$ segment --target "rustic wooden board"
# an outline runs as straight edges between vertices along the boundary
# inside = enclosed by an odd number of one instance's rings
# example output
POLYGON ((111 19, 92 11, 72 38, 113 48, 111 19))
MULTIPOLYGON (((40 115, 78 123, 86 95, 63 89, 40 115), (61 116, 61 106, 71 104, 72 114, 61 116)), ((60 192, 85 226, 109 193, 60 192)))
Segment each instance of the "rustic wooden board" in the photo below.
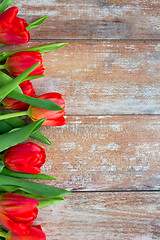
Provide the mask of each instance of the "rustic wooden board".
POLYGON ((24 48, 52 43, 61 39, 71 39, 68 46, 53 52, 43 54, 46 78, 32 82, 38 96, 46 92, 57 91, 62 94, 66 102, 67 126, 52 128, 43 127, 41 131, 53 142, 53 148, 35 141, 46 149, 47 158, 46 163, 42 168, 42 172, 57 177, 57 181, 45 181, 50 184, 71 190, 80 191, 66 197, 64 202, 41 210, 36 222, 41 224, 47 235, 47 240, 63 240, 67 239, 80 240, 151 240, 160 238, 160 215, 159 211, 160 197, 160 192, 153 192, 149 190, 160 190, 160 167, 159 163, 160 157, 160 115, 150 115, 137 116, 124 114, 160 114, 160 81, 159 55, 160 47, 158 40, 160 36, 160 5, 158 0, 125 0, 121 1, 115 0, 72 0, 68 1, 60 0, 15 0, 13 5, 19 6, 19 16, 25 18, 29 23, 45 15, 49 16, 46 22, 38 28, 31 30, 32 41, 27 45, 2 47, 0 51, 24 48), (121 192, 121 190, 147 190, 151 192, 121 192))
MULTIPOLYGON (((55 51, 43 54, 46 78, 36 80, 32 81, 38 96, 46 92, 58 91, 62 94, 66 102, 66 114, 73 115, 81 114, 86 115, 90 114, 94 115, 115 114, 160 114, 160 64, 159 66, 160 57, 159 53, 160 49, 160 45, 155 42, 68 42, 70 44, 55 51)), ((38 41, 15 47, 19 49, 53 43, 55 41, 36 42, 38 41)), ((6 48, 10 50, 16 49, 10 46, 6 48)), ((7 49, 2 47, 2 51, 7 49)))
POLYGON ((159 162, 160 158, 160 116, 87 116, 70 116, 66 118, 67 122, 66 126, 53 128, 43 127, 41 131, 44 134, 52 141, 53 147, 41 144, 46 149, 47 155, 46 165, 41 169, 47 174, 57 177, 57 180, 51 183, 56 186, 72 190, 88 191, 101 190, 126 190, 130 189, 147 190, 155 190, 160 189, 160 166, 159 162))
POLYGON ((158 0, 151 1, 149 0, 125 0, 121 1, 115 0, 87 0, 83 1, 79 0, 72 0, 68 1, 60 0, 35 0, 33 3, 33 0, 15 0, 13 5, 19 7, 20 11, 20 16, 26 19, 29 23, 34 20, 37 20, 40 16, 49 15, 48 20, 39 28, 32 30, 31 38, 40 39, 66 39, 64 38, 73 39, 156 39, 160 38, 160 5, 158 0))
POLYGON ((42 223, 42 227, 47 234, 47 240, 80 240, 78 239, 87 240, 135 240, 156 240, 160 239, 160 211, 159 207, 160 201, 160 193, 149 192, 147 193, 138 193, 134 192, 130 193, 124 193, 77 193, 67 197, 64 202, 41 210, 38 218, 37 223, 42 223))

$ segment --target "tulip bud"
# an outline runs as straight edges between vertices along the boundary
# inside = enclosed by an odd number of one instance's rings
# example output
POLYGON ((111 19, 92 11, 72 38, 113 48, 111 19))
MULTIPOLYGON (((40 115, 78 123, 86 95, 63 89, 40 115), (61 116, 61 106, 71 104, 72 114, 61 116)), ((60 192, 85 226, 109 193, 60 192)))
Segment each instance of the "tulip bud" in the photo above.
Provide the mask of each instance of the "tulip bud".
MULTIPOLYGON (((5 97, 2 102, 2 104, 3 104, 5 108, 9 109, 18 110, 27 110, 29 106, 29 104, 22 102, 18 101, 18 100, 6 97, 5 97)), ((31 97, 36 97, 34 89, 32 84, 29 80, 24 82, 23 82, 19 84, 19 85, 23 92, 23 94, 31 97)))
MULTIPOLYGON (((66 123, 64 117, 65 111, 63 110, 55 111, 51 111, 39 108, 32 106, 30 106, 28 110, 29 117, 34 121, 36 121, 43 118, 47 118, 42 125, 45 126, 61 126, 65 124, 66 123)), ((37 98, 42 99, 47 99, 54 102, 64 109, 65 105, 65 103, 63 99, 62 98, 61 94, 57 93, 47 93, 37 98)))
POLYGON ((23 172, 25 173, 36 174, 40 173, 41 169, 40 169, 45 162, 46 156, 45 151, 43 148, 36 144, 32 142, 27 142, 29 143, 21 143, 11 147, 4 152, 2 159, 4 163, 7 168, 13 171, 23 172))
POLYGON ((46 240, 46 236, 44 232, 42 230, 40 225, 36 225, 38 226, 29 226, 28 228, 29 232, 28 236, 18 236, 11 232, 8 233, 6 239, 7 240, 46 240))
POLYGON ((18 76, 30 67, 36 63, 40 63, 36 69, 29 74, 29 76, 38 75, 42 75, 44 72, 44 70, 42 62, 42 57, 41 53, 34 51, 23 51, 15 53, 14 54, 8 57, 5 64, 6 68, 7 71, 11 74, 16 77, 18 76))
POLYGON ((18 194, 8 192, 3 194, 0 198, 0 223, 9 230, 13 232, 13 233, 17 235, 24 236, 29 234, 28 226, 30 226, 36 218, 38 213, 37 205, 38 207, 39 203, 37 200, 22 196, 18 194))
POLYGON ((16 7, 11 7, 1 14, 0 15, 0 43, 5 44, 20 44, 28 42, 30 39, 30 34, 27 30, 26 28, 28 25, 24 19, 17 17, 16 16, 18 12, 18 8, 16 7))

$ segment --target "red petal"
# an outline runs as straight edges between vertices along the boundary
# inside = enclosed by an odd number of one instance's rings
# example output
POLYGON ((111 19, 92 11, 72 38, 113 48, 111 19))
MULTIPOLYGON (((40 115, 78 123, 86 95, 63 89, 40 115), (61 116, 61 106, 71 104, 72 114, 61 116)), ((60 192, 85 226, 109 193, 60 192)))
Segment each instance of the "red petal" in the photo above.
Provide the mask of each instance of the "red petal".
POLYGON ((6 10, 6 11, 1 14, 0 15, 0 21, 4 21, 10 23, 15 19, 18 12, 18 8, 16 7, 12 7, 6 10))
POLYGON ((2 225, 3 225, 9 230, 13 232, 18 235, 28 235, 28 227, 25 225, 20 223, 16 223, 10 219, 6 216, 0 213, 0 221, 2 225))

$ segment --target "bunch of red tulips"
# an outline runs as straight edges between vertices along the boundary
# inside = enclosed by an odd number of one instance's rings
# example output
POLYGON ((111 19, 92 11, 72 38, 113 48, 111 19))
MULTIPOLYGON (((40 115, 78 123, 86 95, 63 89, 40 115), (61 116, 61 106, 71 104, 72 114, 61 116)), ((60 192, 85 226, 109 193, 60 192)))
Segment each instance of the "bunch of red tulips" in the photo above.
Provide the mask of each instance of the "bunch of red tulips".
MULTIPOLYGON (((18 51, 0 52, 0 100, 4 110, 0 112, 0 223, 2 226, 0 230, 0 239, 17 240, 26 239, 41 240, 45 240, 46 236, 41 227, 33 224, 37 216, 39 208, 63 201, 62 195, 71 193, 66 190, 37 182, 33 182, 25 179, 36 179, 55 180, 55 178, 41 173, 41 168, 46 159, 45 149, 33 142, 27 142, 28 137, 31 137, 49 145, 53 144, 38 130, 42 126, 61 126, 65 124, 65 120, 64 116, 65 112, 65 103, 60 93, 54 92, 46 93, 36 98, 36 96, 31 80, 40 77, 44 77, 44 68, 41 53, 55 50, 67 44, 65 43, 59 43, 27 49, 23 49, 18 51), (19 117, 27 114, 32 121, 29 125, 19 117), (15 112, 12 110, 20 110, 15 112)), ((28 25, 24 19, 17 17, 18 7, 10 7, 13 0, 2 0, 0 6, 0 46, 27 43, 30 39, 30 34, 29 30, 39 26, 48 17, 46 16, 28 25)))

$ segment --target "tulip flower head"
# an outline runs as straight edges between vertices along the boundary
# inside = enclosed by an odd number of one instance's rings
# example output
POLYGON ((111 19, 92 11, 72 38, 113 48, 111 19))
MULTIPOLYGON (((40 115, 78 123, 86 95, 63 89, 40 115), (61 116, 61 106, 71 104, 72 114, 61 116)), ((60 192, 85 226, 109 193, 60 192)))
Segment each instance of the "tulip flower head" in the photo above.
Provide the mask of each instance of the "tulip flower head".
MULTIPOLYGON (((30 118, 34 121, 36 121, 43 118, 47 118, 42 125, 45 126, 61 126, 65 124, 66 123, 64 117, 65 111, 63 110, 55 111, 51 111, 39 108, 32 106, 30 106, 28 110, 28 114, 30 118)), ((62 98, 61 94, 57 93, 48 93, 44 94, 37 98, 43 99, 47 99, 54 102, 64 109, 65 105, 65 103, 63 99, 62 98)))
POLYGON ((8 233, 6 239, 7 240, 46 240, 46 236, 44 232, 42 230, 40 225, 36 225, 38 226, 29 226, 28 228, 29 232, 28 236, 18 236, 11 232, 8 233))
MULTIPOLYGON (((5 97, 2 102, 2 104, 3 104, 5 108, 9 109, 18 110, 27 110, 29 106, 29 104, 22 102, 18 101, 18 100, 6 97, 5 97)), ((19 84, 19 85, 23 92, 23 94, 31 97, 36 97, 34 89, 32 84, 29 80, 24 82, 23 82, 19 84)))
POLYGON ((27 142, 29 143, 21 143, 11 147, 4 152, 2 159, 6 167, 11 170, 21 172, 33 174, 37 174, 40 173, 41 169, 40 169, 45 162, 46 156, 45 151, 43 148, 36 144, 32 142, 27 142))
POLYGON ((6 70, 15 77, 19 76, 22 73, 30 67, 36 63, 40 63, 36 69, 29 74, 29 76, 37 75, 41 75, 44 73, 44 69, 42 61, 42 57, 41 53, 34 51, 21 51, 16 53, 15 53, 7 58, 5 65, 6 66, 6 70))
POLYGON ((28 228, 33 222, 36 218, 38 213, 37 205, 38 207, 39 203, 37 200, 22 196, 18 194, 8 192, 3 194, 0 198, 0 223, 15 234, 19 236, 24 236, 29 234, 29 230, 28 228))
POLYGON ((25 20, 16 16, 18 12, 18 8, 16 7, 12 7, 8 9, 1 14, 0 15, 0 43, 5 44, 11 45, 12 44, 20 44, 28 42, 30 39, 30 33, 28 32, 26 28, 28 25, 25 20))

